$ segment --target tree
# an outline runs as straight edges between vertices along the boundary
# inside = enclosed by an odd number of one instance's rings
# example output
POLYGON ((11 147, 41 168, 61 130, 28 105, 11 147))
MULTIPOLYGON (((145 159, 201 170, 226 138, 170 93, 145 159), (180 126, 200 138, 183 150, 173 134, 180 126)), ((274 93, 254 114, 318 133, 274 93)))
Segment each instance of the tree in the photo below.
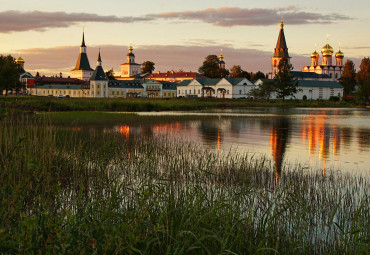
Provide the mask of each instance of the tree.
POLYGON ((230 72, 229 77, 234 78, 245 78, 250 79, 251 77, 251 75, 246 71, 242 69, 240 65, 234 65, 230 70, 230 72))
POLYGON ((291 96, 297 92, 297 81, 293 79, 292 71, 293 69, 292 65, 289 63, 289 59, 285 57, 283 57, 280 61, 278 67, 278 71, 275 76, 274 79, 274 85, 278 94, 278 97, 283 99, 284 102, 286 96, 291 96))
POLYGON ((19 79, 19 77, 21 70, 20 66, 15 63, 15 60, 11 55, 5 56, 0 55, 0 95, 4 89, 5 91, 6 96, 9 90, 17 89, 22 86, 21 85, 19 79))
POLYGON ((263 98, 269 100, 271 93, 276 91, 276 88, 273 80, 266 80, 257 88, 252 89, 248 94, 255 97, 259 98, 263 98))
POLYGON ((106 76, 108 80, 115 80, 114 74, 115 74, 113 70, 113 68, 112 68, 106 72, 105 73, 106 76))
POLYGON ((210 78, 219 78, 226 77, 229 73, 230 72, 226 69, 222 68, 219 67, 219 60, 217 56, 215 55, 208 55, 205 59, 202 66, 200 68, 199 66, 198 72, 210 78))
POLYGON ((149 73, 151 74, 155 69, 155 63, 151 61, 146 61, 142 63, 141 66, 141 73, 149 73))
POLYGON ((342 75, 340 79, 340 83, 344 88, 344 94, 349 95, 351 94, 353 90, 356 83, 356 72, 354 63, 350 60, 348 59, 344 65, 342 75))
POLYGON ((357 74, 357 80, 359 84, 359 93, 362 99, 364 105, 365 104, 369 101, 370 93, 370 58, 363 58, 361 62, 360 69, 360 70, 357 74))
POLYGON ((40 77, 40 75, 38 71, 37 70, 36 77, 40 77))
POLYGON ((257 73, 251 73, 251 80, 266 79, 266 77, 264 73, 260 71, 255 72, 257 73))

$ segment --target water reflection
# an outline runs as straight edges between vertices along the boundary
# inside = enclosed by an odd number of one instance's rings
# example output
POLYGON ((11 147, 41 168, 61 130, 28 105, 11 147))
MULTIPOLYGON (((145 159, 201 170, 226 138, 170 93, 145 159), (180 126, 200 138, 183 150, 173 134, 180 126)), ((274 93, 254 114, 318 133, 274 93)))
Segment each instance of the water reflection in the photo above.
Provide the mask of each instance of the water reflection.
POLYGON ((284 156, 289 139, 290 128, 290 124, 288 119, 286 118, 281 118, 273 121, 271 126, 270 137, 270 146, 272 153, 273 159, 274 159, 276 178, 276 182, 278 183, 280 176, 282 168, 284 157, 284 156))
MULTIPOLYGON (((278 182, 285 162, 298 162, 303 164, 308 163, 312 166, 321 168, 324 176, 328 168, 333 169, 338 168, 349 171, 359 168, 369 172, 370 158, 366 155, 370 147, 370 112, 356 112, 325 109, 325 110, 316 109, 297 114, 293 112, 276 110, 275 114, 261 114, 241 116, 213 115, 197 115, 184 119, 183 116, 166 118, 162 116, 158 118, 153 116, 146 119, 142 117, 138 120, 123 121, 112 126, 107 125, 103 128, 104 132, 117 132, 127 139, 134 135, 148 137, 164 134, 178 140, 184 139, 199 143, 211 149, 220 151, 232 148, 241 152, 248 152, 260 154, 269 157, 273 160, 276 172, 276 178, 278 182)), ((93 126, 80 126, 74 130, 94 129, 93 126)), ((96 130, 102 130, 100 125, 96 130)))

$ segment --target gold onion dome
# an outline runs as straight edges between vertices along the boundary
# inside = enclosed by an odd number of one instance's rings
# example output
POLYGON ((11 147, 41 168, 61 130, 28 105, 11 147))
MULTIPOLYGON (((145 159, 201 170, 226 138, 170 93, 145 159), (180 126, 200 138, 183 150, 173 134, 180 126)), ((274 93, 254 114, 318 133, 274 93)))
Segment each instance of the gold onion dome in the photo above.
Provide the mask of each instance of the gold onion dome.
POLYGON ((132 51, 133 49, 132 45, 130 45, 129 50, 132 51))
POLYGON ((24 58, 18 57, 16 60, 17 63, 23 63, 26 62, 22 59, 24 58))
POLYGON ((311 54, 311 58, 318 58, 319 56, 319 55, 316 51, 316 50, 311 54))
POLYGON ((321 50, 321 52, 322 54, 327 56, 332 55, 334 51, 332 47, 327 43, 321 50))
POLYGON ((344 56, 343 51, 342 53, 340 49, 335 55, 336 58, 344 58, 344 56))

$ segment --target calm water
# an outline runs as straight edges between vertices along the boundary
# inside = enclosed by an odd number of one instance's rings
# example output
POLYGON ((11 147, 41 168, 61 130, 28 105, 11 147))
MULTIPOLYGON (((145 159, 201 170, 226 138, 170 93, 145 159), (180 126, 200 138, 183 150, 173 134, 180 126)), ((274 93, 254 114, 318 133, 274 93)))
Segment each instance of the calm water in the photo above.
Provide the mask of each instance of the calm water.
POLYGON ((125 121, 124 116, 121 123, 103 127, 106 132, 118 132, 129 140, 132 135, 150 136, 160 134, 165 134, 175 139, 182 139, 203 145, 211 150, 228 150, 252 153, 258 155, 264 155, 273 161, 278 171, 286 164, 300 164, 315 169, 319 169, 324 173, 329 170, 338 170, 348 172, 354 172, 368 175, 370 171, 370 111, 365 109, 296 109, 259 108, 255 109, 232 110, 213 113, 179 113, 175 112, 145 113, 139 113, 149 117, 138 120, 125 121))

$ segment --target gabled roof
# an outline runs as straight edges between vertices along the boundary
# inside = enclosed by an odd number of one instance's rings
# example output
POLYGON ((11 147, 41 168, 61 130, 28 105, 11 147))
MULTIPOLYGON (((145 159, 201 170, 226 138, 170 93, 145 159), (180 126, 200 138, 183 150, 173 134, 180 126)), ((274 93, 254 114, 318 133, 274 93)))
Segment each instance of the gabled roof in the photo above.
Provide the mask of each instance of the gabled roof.
POLYGON ((198 81, 201 85, 206 86, 216 85, 221 79, 222 78, 207 78, 205 79, 196 79, 194 80, 198 81))
POLYGON ((231 84, 233 85, 237 85, 238 84, 244 80, 246 80, 246 78, 223 78, 226 80, 231 84))
POLYGON ((177 84, 178 87, 183 86, 185 86, 189 85, 190 82, 192 82, 192 80, 184 80, 177 84))

